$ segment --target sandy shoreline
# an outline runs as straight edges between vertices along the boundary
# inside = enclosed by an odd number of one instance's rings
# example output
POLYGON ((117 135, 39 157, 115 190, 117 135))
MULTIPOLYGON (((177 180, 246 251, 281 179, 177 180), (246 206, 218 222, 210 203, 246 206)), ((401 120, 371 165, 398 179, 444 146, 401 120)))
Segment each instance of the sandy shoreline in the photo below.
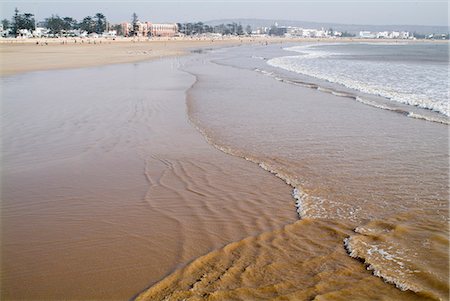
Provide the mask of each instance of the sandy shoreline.
MULTIPOLYGON (((205 63, 203 58, 191 57, 132 64, 34 74, 8 78, 3 96, 5 161, 2 221, 4 265, 2 269, 3 297, 7 299, 126 299, 152 284, 156 284, 137 299, 192 298, 232 299, 245 296, 249 299, 271 299, 283 296, 306 300, 318 295, 365 300, 382 294, 397 300, 421 298, 410 292, 403 292, 375 277, 359 262, 349 257, 342 245, 342 240, 352 234, 352 224, 307 220, 298 223, 290 187, 271 174, 242 159, 224 155, 205 142, 203 137, 186 121, 185 94, 195 78, 172 66, 183 66, 189 58, 193 67, 205 63)), ((187 54, 193 50, 256 43, 266 43, 264 39, 231 39, 227 40, 178 40, 137 41, 127 40, 86 42, 53 40, 38 46, 33 40, 0 43, 1 77, 38 70, 75 68, 136 62, 187 54)), ((267 43, 294 42, 317 42, 317 40, 269 39, 267 43)), ((220 88, 227 89, 226 80, 222 78, 220 88)), ((346 42, 342 40, 320 40, 324 42, 346 42)), ((215 92, 208 87, 208 98, 215 92)), ((249 84, 239 71, 241 81, 249 84)), ((230 75, 230 71, 213 73, 230 75)))
POLYGON ((192 38, 179 38, 143 39, 119 38, 115 40, 109 39, 78 39, 72 38, 50 39, 0 39, 0 76, 7 76, 25 72, 56 69, 78 68, 111 64, 137 62, 160 58, 187 54, 192 50, 198 48, 224 47, 244 44, 275 43, 291 42, 326 43, 332 42, 339 43, 369 42, 384 43, 401 43, 408 42, 421 43, 425 41, 382 40, 367 40, 350 38, 346 39, 316 39, 294 38, 262 37, 227 37, 218 39, 192 38))
POLYGON ((284 39, 229 38, 221 39, 160 39, 156 40, 138 39, 80 39, 66 38, 64 39, 29 39, 25 40, 5 39, 0 41, 0 76, 7 76, 25 72, 56 69, 77 68, 123 63, 130 63, 186 54, 197 48, 225 47, 253 43, 274 43, 283 41, 284 39))

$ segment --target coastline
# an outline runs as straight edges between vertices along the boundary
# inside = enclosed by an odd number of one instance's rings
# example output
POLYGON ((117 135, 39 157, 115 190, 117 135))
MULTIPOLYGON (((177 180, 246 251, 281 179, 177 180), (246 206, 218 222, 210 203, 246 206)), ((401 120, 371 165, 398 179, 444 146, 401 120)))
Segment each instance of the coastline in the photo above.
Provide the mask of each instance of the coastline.
MULTIPOLYGON (((235 70, 216 57, 212 62, 186 68, 200 79, 188 92, 188 114, 192 122, 210 144, 223 152, 257 164, 263 169, 284 180, 287 184, 301 188, 315 176, 321 177, 314 186, 323 185, 320 190, 312 186, 305 189, 307 193, 297 197, 301 220, 277 230, 232 243, 197 259, 141 293, 135 300, 195 300, 201 298, 262 300, 284 298, 307 300, 320 296, 334 300, 348 299, 369 300, 376 299, 380 294, 394 300, 445 300, 448 296, 445 289, 440 288, 445 279, 445 267, 437 272, 438 276, 429 278, 427 266, 437 270, 432 262, 420 267, 421 262, 428 259, 418 238, 424 233, 404 230, 414 226, 414 211, 396 214, 376 208, 376 201, 364 208, 355 203, 348 207, 327 187, 334 184, 321 176, 325 171, 330 178, 334 172, 340 179, 335 185, 346 181, 338 171, 357 162, 370 161, 370 156, 362 159, 373 147, 358 151, 364 144, 359 143, 359 129, 363 128, 360 118, 369 123, 363 137, 377 137, 371 129, 400 125, 398 137, 399 145, 410 144, 405 150, 414 162, 418 161, 410 151, 417 143, 405 137, 412 128, 418 133, 422 126, 436 132, 425 137, 443 137, 443 125, 427 124, 360 104, 350 99, 340 99, 336 96, 279 81, 271 82, 250 70, 243 70, 241 61, 235 63, 235 70), (290 165, 283 165, 286 159, 277 148, 275 153, 263 154, 262 148, 271 153, 276 145, 264 143, 275 136, 282 141, 289 141, 294 129, 301 133, 303 150, 298 154, 308 154, 308 149, 318 146, 330 149, 318 160, 319 149, 314 150, 294 174, 305 178, 299 179, 289 173, 290 165), (275 135, 269 135, 275 128, 284 128, 283 124, 277 123, 277 127, 265 126, 281 118, 297 125, 275 135), (309 118, 311 110, 317 118, 324 118, 327 122, 333 117, 332 123, 345 130, 341 133, 329 128, 325 131, 319 130, 327 123, 309 118), (380 236, 389 243, 402 245, 398 252, 391 245, 379 246, 368 238, 378 237, 378 228, 382 228, 380 236), (374 246, 368 252, 387 254, 385 258, 369 258, 362 247, 367 239, 374 246), (336 132, 336 137, 341 136, 348 141, 336 151, 339 140, 329 144, 329 132, 336 132), (273 103, 283 91, 284 98, 278 106, 288 108, 281 115, 273 107, 273 103), (402 258, 400 253, 419 246, 419 261, 408 252, 408 257, 402 258), (396 241, 397 228, 408 238, 403 241, 396 241), (297 104, 299 94, 308 113, 304 113, 297 104), (260 93, 239 94, 246 90, 247 85, 260 93), (325 107, 336 112, 328 116, 321 109, 325 107), (347 150, 354 153, 343 156, 337 155, 351 145, 347 150), (349 127, 343 120, 352 120, 357 123, 349 127), (412 276, 411 267, 421 275, 412 276), (247 107, 239 97, 245 95, 247 107), (360 249, 354 250, 348 246, 354 244, 360 249), (313 168, 318 169, 314 174, 307 171, 313 168), (392 224, 385 229, 385 220, 392 224), (371 227, 375 227, 374 233, 368 233, 371 227), (327 238, 327 231, 334 233, 327 238), (347 118, 335 118, 347 114, 347 118), (311 126, 318 122, 319 128, 311 126), (359 260, 348 261, 353 257, 359 260), (302 124, 299 120, 309 121, 302 124)), ((365 194, 358 187, 384 181, 382 186, 391 188, 376 192, 381 199, 391 198, 389 190, 393 190, 392 183, 376 174, 393 174, 387 165, 381 168, 377 155, 372 155, 378 165, 374 174, 377 180, 347 182, 357 194, 365 194)), ((445 247, 428 250, 443 261, 447 260, 445 247)), ((378 148, 396 149, 389 142, 379 139, 378 148)), ((428 163, 416 170, 417 177, 422 178, 421 173, 435 164, 428 163)), ((439 217, 425 221, 428 225, 441 224, 439 217)), ((404 158, 392 160, 401 171, 404 158)), ((285 150, 295 150, 296 143, 279 148, 285 150)), ((340 196, 349 200, 353 193, 340 196)), ((336 192, 346 191, 346 187, 340 187, 336 192)), ((442 143, 432 150, 442 149, 442 143)), ((368 171, 373 167, 367 166, 362 169, 368 171)), ((362 199, 371 199, 370 193, 362 199)), ((428 196, 424 194, 420 199, 426 200, 428 196)), ((430 201, 438 204, 440 199, 430 201)), ((436 166, 434 172, 439 171, 440 167, 436 166)), ((403 198, 404 203, 412 198, 403 198)), ((290 151, 285 156, 293 156, 290 151)), ((238 57, 235 52, 231 57, 238 57)))
MULTIPOLYGON (((182 251, 174 270, 172 266, 173 274, 163 279, 147 292, 138 297, 151 300, 160 294, 165 297, 168 289, 185 297, 198 297, 207 294, 217 297, 230 298, 238 296, 248 287, 239 287, 238 283, 241 278, 241 274, 232 274, 236 267, 246 269, 250 267, 250 271, 257 272, 262 279, 258 279, 251 284, 257 287, 263 283, 267 284, 266 293, 270 296, 275 296, 285 284, 274 285, 270 282, 264 283, 264 277, 272 272, 273 259, 272 255, 281 246, 301 248, 305 240, 310 240, 311 244, 315 243, 314 238, 327 233, 328 237, 324 237, 337 244, 341 243, 343 238, 353 234, 348 225, 336 224, 336 229, 330 229, 329 224, 306 219, 302 221, 289 223, 282 230, 278 229, 282 223, 261 227, 263 220, 268 220, 272 217, 268 214, 262 215, 258 212, 257 224, 262 228, 266 228, 269 232, 260 231, 252 232, 256 237, 247 238, 242 234, 244 241, 239 241, 233 238, 231 244, 222 249, 217 249, 223 245, 223 241, 207 242, 208 247, 199 252, 196 240, 191 237, 189 232, 183 233, 182 251), (207 281, 214 280, 215 275, 221 273, 223 278, 234 279, 235 283, 225 280, 221 283, 231 290, 225 291, 217 288, 216 283, 204 285, 207 281), (250 254, 244 261, 255 262, 255 266, 248 265, 242 261, 240 255, 241 253, 250 254), (204 268, 217 265, 221 267, 220 271, 216 273, 204 268), (235 265, 226 261, 230 259, 239 262, 235 265), (192 264, 188 264, 184 269, 182 265, 193 260, 192 264), (180 280, 180 287, 172 285, 180 280), (201 277, 206 272, 211 273, 206 277, 201 277), (204 253, 212 250, 217 250, 210 253, 204 253), (263 252, 259 253, 262 245, 263 252), (270 228, 277 229, 271 232, 270 228), (198 257, 199 253, 204 256, 198 257)), ((237 45, 244 43, 261 43, 260 39, 256 41, 226 40, 219 43, 208 41, 150 41, 142 42, 122 41, 105 45, 104 43, 98 44, 76 45, 62 45, 58 44, 45 46, 27 45, 31 47, 35 46, 44 49, 52 49, 52 51, 43 51, 40 55, 57 62, 48 69, 57 69, 74 68, 134 62, 187 54, 189 51, 201 48, 222 47, 237 45), (56 51, 66 46, 81 49, 72 53, 64 53, 56 51), (66 58, 70 58, 70 62, 65 62, 66 58), (146 47, 151 46, 151 53, 146 47), (164 43, 172 44, 172 48, 164 43), (124 58, 123 54, 130 54, 124 58), (86 55, 91 55, 87 59, 86 55)), ((153 202, 152 194, 157 191, 161 181, 167 187, 176 191, 175 187, 185 185, 190 189, 195 186, 194 192, 200 192, 204 194, 210 194, 213 198, 207 202, 199 202, 200 206, 193 211, 197 216, 205 216, 212 213, 207 210, 214 208, 213 212, 222 210, 220 204, 210 203, 215 199, 219 199, 221 194, 208 189, 209 182, 197 182, 181 177, 181 182, 177 177, 184 174, 186 169, 192 171, 196 168, 208 169, 212 163, 216 164, 222 160, 226 162, 221 153, 213 160, 207 163, 211 157, 200 160, 197 156, 188 160, 182 156, 186 154, 165 154, 166 150, 158 147, 153 153, 163 157, 149 158, 145 163, 145 173, 149 186, 144 199, 153 210, 161 211, 165 208, 153 202), (207 211, 201 212, 200 207, 205 207, 207 211), (187 179, 187 184, 179 184, 187 179), (156 166, 156 171, 151 169, 156 166)), ((332 260, 327 262, 327 266, 331 266, 337 261, 342 261, 347 265, 343 272, 343 277, 347 277, 350 270, 361 281, 373 286, 372 294, 375 298, 380 291, 384 290, 399 300, 403 297, 412 300, 416 296, 409 292, 405 293, 399 291, 392 286, 388 286, 378 278, 371 275, 359 262, 352 259, 345 253, 345 249, 324 248, 324 256, 332 260)), ((318 268, 313 265, 308 266, 307 261, 290 261, 284 256, 276 255, 276 266, 285 267, 285 275, 280 278, 280 282, 290 277, 293 284, 296 280, 295 270, 292 274, 289 269, 295 264, 297 269, 302 271, 310 269, 310 274, 318 268)), ((348 297, 349 292, 356 298, 367 298, 366 292, 352 289, 351 282, 341 284, 349 287, 337 293, 348 297)), ((312 287, 324 288, 326 294, 328 285, 333 282, 333 278, 324 277, 316 283, 310 283, 312 287)), ((158 277, 153 278, 145 275, 145 271, 140 271, 134 277, 145 281, 149 284, 155 281, 158 277)), ((23 69, 11 74, 40 70, 42 65, 28 65, 23 69)), ((312 254, 305 253, 297 257, 304 259, 310 259, 314 261, 322 261, 322 257, 308 257, 312 254)), ((279 188, 285 192, 280 197, 289 202, 288 196, 289 189, 283 189, 284 183, 279 188)), ((334 275, 342 271, 332 269, 323 271, 324 276, 329 274, 334 275)), ((248 288, 247 296, 253 297, 261 293, 256 289, 252 291, 248 288)), ((187 194, 182 197, 186 201, 195 198, 195 194, 187 194)), ((167 114, 173 115, 174 106, 169 110, 164 110, 160 116, 167 114)), ((236 164, 249 165, 244 160, 237 158, 230 161, 242 162, 236 164)), ((319 293, 315 290, 306 292, 304 296, 311 296, 319 293)), ((182 219, 185 212, 181 209, 175 219, 182 219)), ((246 211, 256 210, 260 203, 256 202, 251 210, 249 206, 246 211)), ((271 42, 293 42, 290 40, 271 40, 271 42)), ((155 124, 154 131, 161 131, 161 126, 155 124)), ((138 220, 145 225, 145 216, 141 216, 138 220)), ((161 193, 161 200, 166 200, 167 194, 161 193)), ((173 202, 172 208, 179 207, 179 203, 173 202)), ((161 90, 171 90, 163 84, 161 90)), ((264 176, 265 172, 255 172, 260 176, 264 176)), ((274 176, 267 173, 267 181, 274 176)), ((182 221, 192 225, 199 221, 193 223, 187 220, 182 221)), ((177 117, 178 121, 182 119, 179 111, 177 117)), ((253 165, 248 170, 259 169, 253 165)), ((188 145, 189 138, 184 143, 179 145, 188 145)), ((289 205, 295 213, 293 203, 289 205)), ((172 230, 177 230, 176 226, 170 226, 172 230)), ((165 64, 164 70, 168 69, 169 64, 165 64)), ((220 227, 214 230, 220 234, 220 227)), ((158 270, 160 277, 165 274, 158 270)), ((26 49, 25 53, 35 51, 26 49)), ((225 194, 228 190, 224 189, 221 193, 225 194)), ((159 106, 163 107, 164 102, 160 102, 159 106)), ((299 250, 288 250, 292 253, 299 250)), ((157 77, 153 77, 153 81, 157 81, 157 77)), ((259 181, 255 180, 255 188, 259 181)), ((210 227, 214 227, 214 223, 210 223, 210 227)), ((149 120, 143 120, 146 125, 149 120)), ((196 135, 189 135, 190 139, 196 135)), ((267 211, 274 212, 273 208, 267 211)), ((172 128, 170 133, 175 133, 172 128)), ((159 261, 153 266, 158 266, 159 261)), ((256 197, 254 201, 260 201, 256 197)), ((332 42, 343 42, 334 40, 332 42)), ((360 39, 355 42, 362 42, 360 39)), ((178 105, 184 102, 179 101, 178 105)), ((220 164, 228 167, 227 164, 220 164)), ((200 226, 203 223, 196 223, 200 226)), ((178 197, 174 195, 174 200, 178 197)), ((237 211, 232 214, 237 215, 237 211)), ((230 228, 226 229, 230 232, 230 228)))
POLYGON ((189 54, 189 52, 196 49, 225 47, 257 43, 276 43, 281 42, 285 39, 273 38, 274 39, 245 38, 231 37, 222 39, 169 38, 147 39, 119 38, 114 40, 110 39, 86 39, 72 38, 50 39, 6 39, 0 40, 0 76, 5 76, 28 72, 58 69, 69 69, 127 63, 131 63, 189 54))
POLYGON ((0 76, 5 76, 28 72, 58 69, 70 69, 114 64, 138 62, 176 56, 185 55, 198 48, 215 48, 235 46, 246 44, 266 44, 295 42, 302 43, 356 43, 360 42, 381 43, 426 43, 426 40, 397 40, 379 39, 375 40, 367 39, 345 38, 335 39, 331 38, 321 39, 293 38, 267 37, 226 37, 213 39, 201 38, 172 38, 140 39, 136 38, 98 39, 63 38, 55 39, 34 38, 30 39, 0 39, 0 76))

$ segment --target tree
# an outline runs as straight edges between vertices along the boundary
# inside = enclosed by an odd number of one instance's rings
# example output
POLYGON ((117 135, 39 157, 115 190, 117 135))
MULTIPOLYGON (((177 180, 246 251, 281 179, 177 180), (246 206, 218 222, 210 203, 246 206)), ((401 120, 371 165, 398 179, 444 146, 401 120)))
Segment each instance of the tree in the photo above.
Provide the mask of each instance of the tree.
POLYGON ((355 37, 355 34, 350 33, 346 31, 344 31, 341 36, 342 37, 355 37))
POLYGON ((250 25, 247 25, 245 31, 249 36, 252 32, 252 29, 250 25))
POLYGON ((117 33, 117 35, 122 36, 124 35, 124 33, 121 25, 119 24, 115 24, 117 25, 113 25, 111 28, 111 29, 116 31, 117 33))
POLYGON ((214 32, 213 31, 213 27, 208 25, 205 25, 204 27, 204 31, 210 33, 214 32))
POLYGON ((193 24, 191 23, 187 23, 185 29, 187 35, 191 35, 193 32, 193 24))
POLYGON ((99 34, 104 33, 102 32, 106 31, 106 17, 101 13, 97 13, 94 17, 96 23, 95 32, 99 34))
POLYGON ((52 34, 61 34, 63 30, 64 31, 68 31, 77 27, 77 21, 74 19, 70 17, 66 17, 62 18, 57 15, 53 15, 49 18, 45 18, 45 26, 49 29, 52 34))
POLYGON ((204 32, 204 23, 200 22, 198 22, 193 25, 193 29, 194 33, 199 34, 203 34, 204 32))
POLYGON ((17 37, 19 33, 20 17, 18 8, 16 7, 14 11, 14 15, 12 19, 12 24, 11 28, 12 30, 12 34, 16 37, 17 37))
POLYGON ((65 17, 63 18, 64 24, 64 29, 66 30, 70 30, 77 29, 79 27, 77 21, 74 19, 70 17, 65 17))
POLYGON ((24 13, 22 16, 22 20, 21 29, 26 29, 32 31, 30 30, 35 30, 35 22, 34 15, 30 13, 24 13))
POLYGON ((329 28, 328 31, 330 36, 334 36, 334 30, 331 28, 329 28))
POLYGON ((16 38, 19 34, 19 30, 25 29, 31 31, 35 29, 35 22, 34 15, 29 13, 19 14, 19 10, 15 7, 14 14, 11 25, 12 32, 16 38))
POLYGON ((11 23, 8 19, 4 19, 2 20, 1 21, 1 25, 2 23, 3 30, 9 29, 11 25, 11 23))
POLYGON ((46 18, 45 21, 45 25, 50 31, 50 33, 55 34, 60 34, 62 30, 65 30, 64 21, 65 20, 61 19, 58 15, 53 15, 49 18, 46 18))
POLYGON ((236 26, 236 34, 239 35, 243 35, 244 33, 243 28, 244 27, 240 24, 236 26))
POLYGON ((233 22, 234 23, 227 24, 226 27, 225 34, 235 34, 236 32, 236 26, 237 24, 233 22))
POLYGON ((88 34, 92 33, 96 31, 96 22, 89 16, 88 16, 84 18, 79 25, 79 26, 82 31, 86 31, 88 34))
POLYGON ((139 22, 137 14, 134 12, 132 15, 132 26, 131 35, 133 36, 137 36, 139 30, 139 26, 138 22, 139 22))

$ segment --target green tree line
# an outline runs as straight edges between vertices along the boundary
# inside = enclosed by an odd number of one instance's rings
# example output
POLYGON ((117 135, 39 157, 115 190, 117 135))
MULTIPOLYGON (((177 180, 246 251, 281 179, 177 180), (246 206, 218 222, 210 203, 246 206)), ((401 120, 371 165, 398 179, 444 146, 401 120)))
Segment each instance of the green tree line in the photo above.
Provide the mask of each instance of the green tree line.
POLYGON ((207 25, 202 22, 195 23, 177 23, 179 31, 186 35, 192 35, 210 33, 216 33, 224 35, 239 35, 250 34, 252 30, 249 25, 244 29, 242 25, 235 23, 225 24, 221 24, 214 26, 207 25))
MULTIPOLYGON (((42 22, 43 26, 49 29, 50 33, 57 35, 67 31, 79 29, 88 33, 96 33, 101 34, 107 30, 107 21, 105 16, 101 13, 97 13, 93 16, 88 16, 79 21, 71 17, 61 17, 58 15, 53 15, 42 22)), ((4 30, 9 30, 11 36, 17 37, 20 33, 20 30, 25 29, 31 31, 35 30, 36 26, 36 22, 33 14, 29 13, 20 13, 17 7, 11 20, 5 19, 1 21, 4 30)))

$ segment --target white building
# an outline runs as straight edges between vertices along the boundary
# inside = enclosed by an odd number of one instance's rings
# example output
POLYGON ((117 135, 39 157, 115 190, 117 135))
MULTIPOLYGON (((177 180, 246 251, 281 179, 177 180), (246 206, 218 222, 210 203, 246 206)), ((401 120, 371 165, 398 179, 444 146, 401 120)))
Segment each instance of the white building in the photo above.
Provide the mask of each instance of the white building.
POLYGON ((392 31, 390 34, 390 38, 395 39, 401 38, 400 37, 400 32, 396 31, 392 31))
POLYGON ((18 37, 25 38, 29 38, 33 36, 31 32, 32 31, 30 31, 27 29, 19 29, 19 33, 18 37))
POLYGON ((115 30, 109 30, 108 32, 104 32, 102 35, 102 37, 109 38, 116 38, 117 36, 117 31, 115 30))
POLYGON ((409 39, 411 36, 409 32, 400 32, 400 38, 403 39, 409 39))
POLYGON ((168 24, 151 23, 150 25, 149 32, 150 30, 152 36, 163 37, 172 37, 176 35, 178 31, 178 27, 176 23, 168 24))
POLYGON ((387 39, 389 38, 389 34, 391 34, 387 31, 382 31, 384 32, 379 32, 376 34, 376 38, 380 38, 387 39))
POLYGON ((376 34, 369 31, 360 31, 359 33, 359 37, 361 38, 372 39, 377 37, 377 35, 376 34))
POLYGON ((38 37, 39 38, 45 36, 47 36, 49 34, 50 30, 46 28, 42 27, 36 27, 32 34, 34 37, 38 37))
POLYGON ((318 38, 323 38, 328 36, 328 32, 326 31, 322 28, 321 30, 316 30, 315 33, 315 37, 318 38))
POLYGON ((302 37, 308 38, 312 38, 316 37, 316 34, 317 30, 315 29, 302 29, 302 37))

